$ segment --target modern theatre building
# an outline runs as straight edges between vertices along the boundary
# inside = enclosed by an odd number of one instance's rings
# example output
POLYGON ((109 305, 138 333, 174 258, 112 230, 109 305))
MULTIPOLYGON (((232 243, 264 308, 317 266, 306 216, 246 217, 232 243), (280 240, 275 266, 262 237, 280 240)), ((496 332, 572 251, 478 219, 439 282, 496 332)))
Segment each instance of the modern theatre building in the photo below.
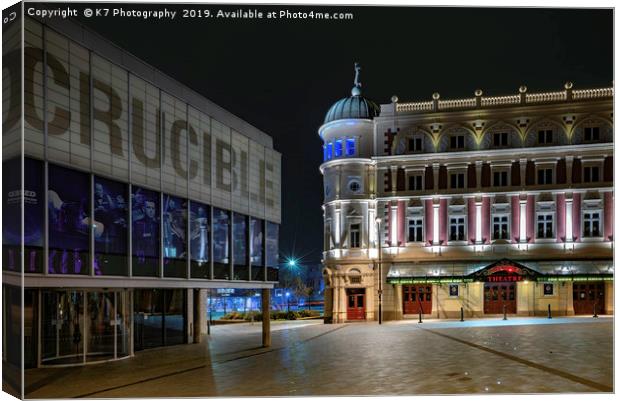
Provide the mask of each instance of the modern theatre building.
POLYGON ((274 150, 271 137, 83 27, 67 20, 50 19, 43 22, 27 17, 4 31, 3 141, 3 228, 4 360, 17 363, 21 356, 19 339, 23 337, 24 367, 80 364, 125 358, 144 348, 200 341, 200 333, 206 329, 206 290, 210 288, 261 288, 268 307, 268 291, 278 279, 278 236, 280 220, 280 154, 274 150), (21 48, 21 23, 23 22, 25 43, 21 48), (24 90, 19 90, 22 73, 24 90))
POLYGON ((358 73, 351 96, 334 103, 318 132, 323 141, 324 161, 320 168, 324 178, 324 277, 326 281, 326 313, 332 322, 366 319, 401 319, 420 314, 435 318, 458 318, 462 307, 466 318, 504 313, 525 316, 548 314, 558 315, 613 314, 613 88, 576 89, 568 82, 561 91, 531 93, 523 85, 515 95, 486 96, 478 89, 471 98, 442 100, 436 92, 429 101, 401 102, 394 96, 391 103, 379 106, 362 96, 358 73))

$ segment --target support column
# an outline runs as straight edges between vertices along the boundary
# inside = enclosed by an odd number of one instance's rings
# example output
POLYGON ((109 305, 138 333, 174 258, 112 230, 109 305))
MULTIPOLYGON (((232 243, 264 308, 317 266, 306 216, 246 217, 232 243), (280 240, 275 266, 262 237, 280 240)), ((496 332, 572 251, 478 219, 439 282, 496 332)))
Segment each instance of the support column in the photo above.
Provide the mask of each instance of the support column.
POLYGON ((439 199, 435 199, 433 203, 433 245, 438 245, 439 243, 439 205, 440 207, 439 199))
POLYGON ((397 175, 398 167, 396 166, 390 166, 390 170, 391 176, 390 174, 391 182, 391 188, 392 196, 395 196, 397 192, 397 175))
POLYGON ((565 159, 566 161, 566 182, 568 187, 572 187, 572 176, 573 176, 572 172, 573 160, 573 156, 571 155, 567 155, 565 159))
POLYGON ((476 208, 475 207, 476 213, 476 232, 475 230, 476 235, 475 240, 476 244, 481 244, 482 242, 482 201, 477 199, 475 204, 476 208))
POLYGON ((526 185, 526 173, 527 163, 527 159, 521 159, 519 160, 520 172, 520 183, 521 187, 525 187, 526 185))
POLYGON ((481 160, 477 160, 475 163, 476 175, 476 189, 480 190, 481 186, 481 176, 482 162, 481 160))
POLYGON ((390 206, 391 219, 390 222, 390 238, 391 246, 394 247, 398 246, 398 230, 399 226, 398 213, 398 203, 392 203, 390 206))
POLYGON ((203 330, 203 326, 206 320, 207 313, 206 309, 205 290, 193 289, 194 305, 193 321, 194 326, 193 341, 195 343, 200 343, 202 340, 202 334, 207 330, 203 330))
POLYGON ((264 287, 261 294, 262 316, 262 347, 271 347, 270 317, 270 289, 264 287))
POLYGON ((439 163, 433 163, 433 178, 434 186, 433 188, 435 193, 438 193, 439 187, 438 188, 439 180, 439 163))

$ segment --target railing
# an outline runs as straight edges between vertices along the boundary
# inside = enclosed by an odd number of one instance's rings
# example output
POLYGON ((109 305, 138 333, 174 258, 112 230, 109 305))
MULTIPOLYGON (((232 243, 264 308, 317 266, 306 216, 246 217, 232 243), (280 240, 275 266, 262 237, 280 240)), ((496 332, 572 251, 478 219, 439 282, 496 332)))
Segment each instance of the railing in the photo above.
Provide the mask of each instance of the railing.
POLYGON ((482 97, 482 91, 476 91, 476 96, 472 98, 440 100, 437 93, 432 96, 434 100, 428 101, 401 103, 396 103, 396 112, 403 113, 437 111, 491 107, 510 105, 529 104, 554 103, 577 100, 613 98, 614 94, 614 87, 604 88, 600 88, 572 90, 572 84, 566 83, 564 91, 533 93, 526 93, 527 87, 521 87, 518 95, 512 95, 488 97, 482 97))

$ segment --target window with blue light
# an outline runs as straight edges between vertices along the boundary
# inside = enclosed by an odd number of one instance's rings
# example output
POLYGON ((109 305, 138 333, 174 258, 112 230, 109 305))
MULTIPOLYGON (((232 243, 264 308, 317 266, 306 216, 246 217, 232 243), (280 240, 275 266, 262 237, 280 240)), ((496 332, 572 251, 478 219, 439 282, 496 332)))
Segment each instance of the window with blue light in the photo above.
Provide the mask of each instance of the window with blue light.
POLYGON ((343 153, 343 147, 342 140, 336 140, 336 141, 334 144, 334 157, 341 157, 343 153))
POLYGON ((326 161, 327 159, 327 146, 325 145, 323 145, 323 158, 324 156, 323 160, 326 161))
POLYGON ((346 140, 346 156, 354 156, 355 154, 355 139, 351 138, 347 139, 346 140))
POLYGON ((330 160, 332 157, 332 144, 331 142, 326 145, 325 155, 325 159, 327 160, 330 160))

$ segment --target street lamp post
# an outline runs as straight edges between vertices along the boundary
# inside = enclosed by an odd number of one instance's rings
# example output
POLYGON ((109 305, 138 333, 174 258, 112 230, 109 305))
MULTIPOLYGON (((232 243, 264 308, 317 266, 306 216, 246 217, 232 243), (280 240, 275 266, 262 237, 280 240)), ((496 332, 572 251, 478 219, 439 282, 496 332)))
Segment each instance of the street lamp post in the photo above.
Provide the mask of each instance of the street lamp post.
POLYGON ((377 217, 375 221, 377 225, 377 241, 378 263, 378 271, 379 275, 378 282, 378 322, 381 326, 382 322, 382 256, 381 247, 380 232, 380 228, 381 218, 377 217))

